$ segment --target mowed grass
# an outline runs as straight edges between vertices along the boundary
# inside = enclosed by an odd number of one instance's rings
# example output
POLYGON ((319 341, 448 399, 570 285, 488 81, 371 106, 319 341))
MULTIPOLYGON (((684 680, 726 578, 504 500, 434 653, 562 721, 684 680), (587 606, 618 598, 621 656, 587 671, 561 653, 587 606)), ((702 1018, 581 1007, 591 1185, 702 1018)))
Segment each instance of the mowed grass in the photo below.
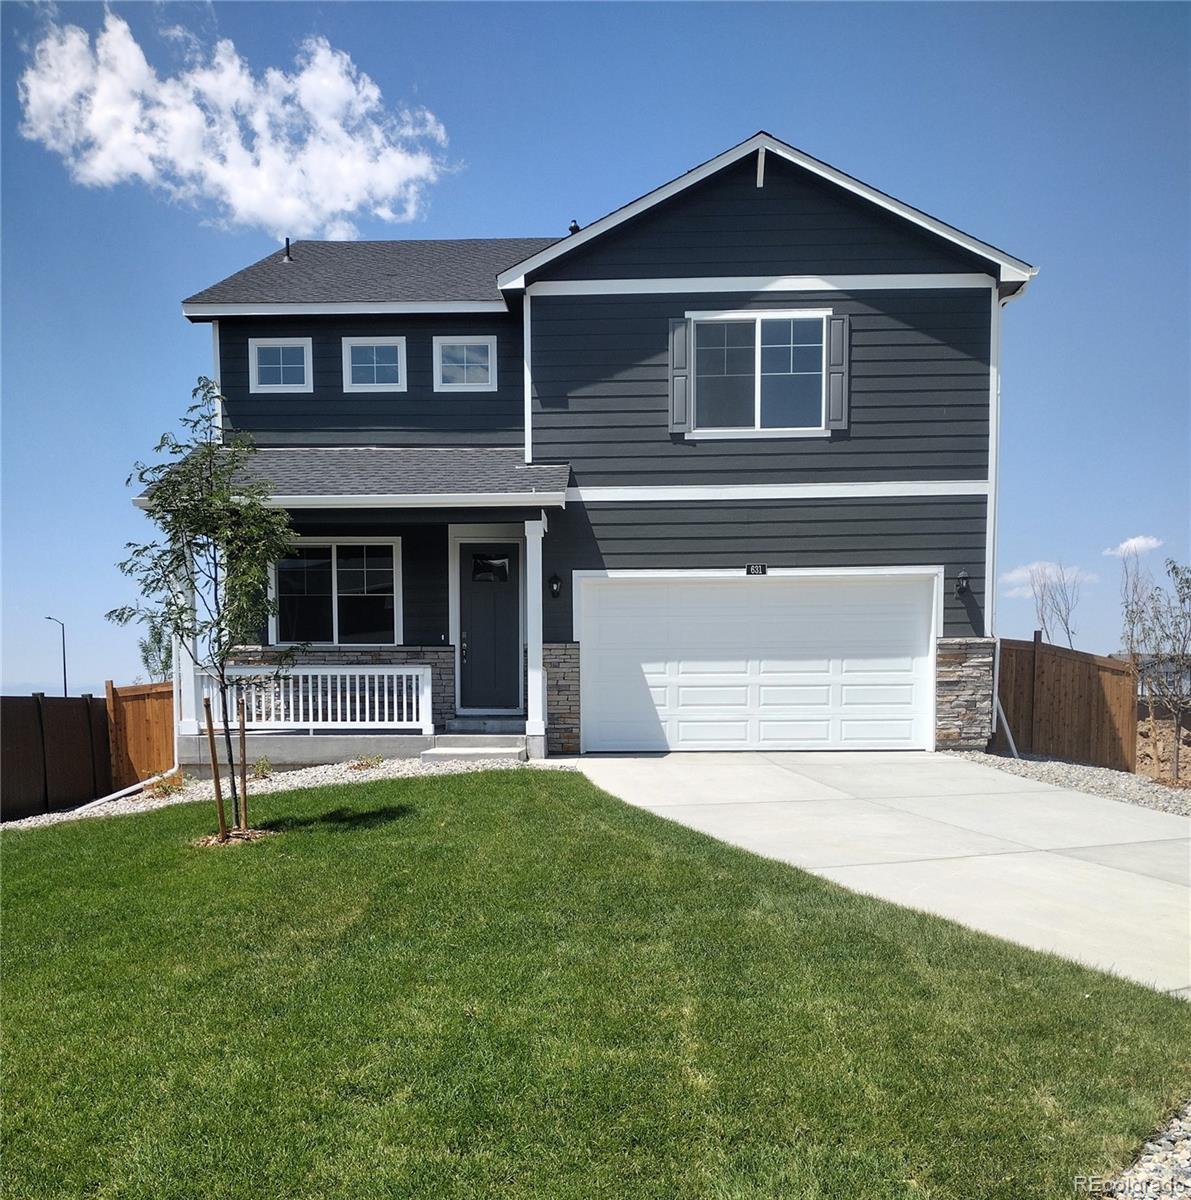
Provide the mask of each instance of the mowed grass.
POLYGON ((855 1200, 1070 1197, 1073 1177, 1118 1168, 1191 1086, 1191 1005, 859 895, 626 807, 571 773, 515 771, 325 788, 255 799, 253 817, 281 834, 230 850, 192 847, 213 821, 207 805, 3 836, 4 1193, 5 1197, 261 1197, 824 1198, 855 1200))

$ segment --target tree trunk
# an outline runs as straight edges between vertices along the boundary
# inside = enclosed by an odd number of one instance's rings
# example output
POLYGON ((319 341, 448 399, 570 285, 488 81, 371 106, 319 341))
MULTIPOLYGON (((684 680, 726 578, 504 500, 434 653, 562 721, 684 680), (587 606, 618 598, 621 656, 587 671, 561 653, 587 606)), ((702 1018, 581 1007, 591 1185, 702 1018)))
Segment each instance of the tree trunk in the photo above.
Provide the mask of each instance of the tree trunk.
POLYGON ((1174 744, 1172 754, 1172 780, 1177 784, 1179 780, 1182 721, 1183 714, 1182 710, 1174 710, 1174 744))
POLYGON ((228 689, 226 683, 221 679, 219 685, 225 743, 232 799, 233 819, 233 827, 240 828, 240 803, 236 780, 236 768, 230 724, 230 713, 228 699, 228 689))

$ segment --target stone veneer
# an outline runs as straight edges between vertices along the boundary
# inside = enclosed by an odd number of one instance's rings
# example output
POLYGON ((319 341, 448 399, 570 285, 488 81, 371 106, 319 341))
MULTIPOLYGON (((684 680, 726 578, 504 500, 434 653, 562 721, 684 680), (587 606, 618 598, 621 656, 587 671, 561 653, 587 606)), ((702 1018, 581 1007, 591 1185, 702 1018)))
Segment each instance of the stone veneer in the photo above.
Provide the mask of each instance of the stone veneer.
MULTIPOLYGON (((401 646, 372 647, 324 647, 295 651, 293 661, 296 666, 400 665, 405 664, 429 665, 431 669, 432 691, 432 716, 436 733, 445 732, 447 720, 455 716, 455 658, 453 645, 417 646, 401 646)), ((275 647, 245 646, 237 649, 234 661, 238 664, 255 666, 273 663, 282 652, 275 647)))
POLYGON ((571 643, 548 643, 543 645, 543 664, 546 675, 546 690, 547 752, 551 754, 579 754, 580 741, 579 644, 571 643))
POLYGON ((992 735, 993 685, 995 641, 983 638, 947 638, 937 642, 936 709, 936 743, 939 750, 985 750, 992 735))

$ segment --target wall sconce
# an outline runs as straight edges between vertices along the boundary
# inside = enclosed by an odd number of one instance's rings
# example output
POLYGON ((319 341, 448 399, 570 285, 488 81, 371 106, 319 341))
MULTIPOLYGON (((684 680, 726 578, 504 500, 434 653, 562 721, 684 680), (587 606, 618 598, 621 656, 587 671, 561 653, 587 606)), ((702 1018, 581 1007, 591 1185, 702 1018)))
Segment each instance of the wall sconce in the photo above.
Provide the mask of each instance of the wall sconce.
POLYGON ((552 574, 548 582, 551 598, 556 599, 560 598, 562 587, 562 579, 556 574, 552 574))
POLYGON ((961 598, 969 593, 970 589, 970 578, 967 570, 960 570, 955 580, 954 590, 954 594, 957 599, 961 598))

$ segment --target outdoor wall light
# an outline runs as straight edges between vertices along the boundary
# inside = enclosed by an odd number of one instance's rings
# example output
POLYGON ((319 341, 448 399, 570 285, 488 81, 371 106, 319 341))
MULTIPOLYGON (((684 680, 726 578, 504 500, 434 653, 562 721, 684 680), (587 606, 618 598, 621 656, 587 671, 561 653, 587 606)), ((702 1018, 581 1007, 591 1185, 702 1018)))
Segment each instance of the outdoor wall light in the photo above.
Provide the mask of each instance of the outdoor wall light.
POLYGON ((961 570, 956 577, 954 588, 954 594, 956 598, 961 598, 969 593, 970 589, 970 578, 967 570, 961 570))
POLYGON ((553 599, 557 599, 560 597, 562 588, 562 579, 556 574, 552 574, 548 582, 549 584, 550 594, 553 599))

